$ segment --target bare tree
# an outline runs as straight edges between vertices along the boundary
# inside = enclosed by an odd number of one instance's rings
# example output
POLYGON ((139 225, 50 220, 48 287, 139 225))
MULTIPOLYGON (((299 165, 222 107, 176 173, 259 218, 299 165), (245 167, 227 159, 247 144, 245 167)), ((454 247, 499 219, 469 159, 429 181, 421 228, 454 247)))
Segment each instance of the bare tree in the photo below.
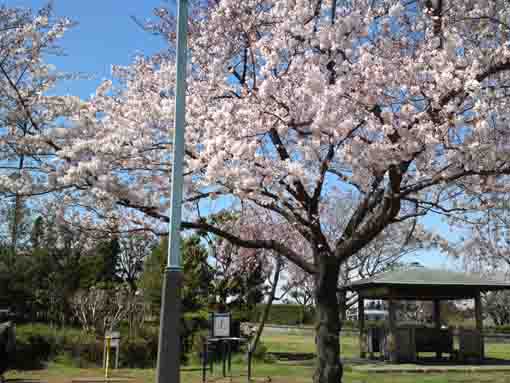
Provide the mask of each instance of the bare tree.
POLYGON ((88 332, 102 333, 103 334, 107 331, 112 331, 125 318, 129 311, 133 309, 133 305, 130 301, 130 294, 124 286, 120 286, 114 289, 104 289, 96 287, 92 287, 87 291, 80 291, 76 293, 71 301, 71 306, 76 318, 81 324, 83 329, 88 332))

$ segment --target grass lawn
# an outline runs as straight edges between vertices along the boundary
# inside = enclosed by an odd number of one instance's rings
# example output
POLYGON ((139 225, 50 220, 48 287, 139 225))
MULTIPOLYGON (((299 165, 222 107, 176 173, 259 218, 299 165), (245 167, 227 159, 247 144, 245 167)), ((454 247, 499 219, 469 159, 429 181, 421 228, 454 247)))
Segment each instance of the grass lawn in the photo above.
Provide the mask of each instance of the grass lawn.
MULTIPOLYGON (((313 335, 278 334, 264 334, 261 341, 267 346, 269 351, 276 352, 282 352, 311 353, 315 352, 315 347, 313 335)), ((510 360, 510 344, 494 343, 486 343, 485 348, 486 357, 491 358, 510 360)), ((354 336, 343 336, 341 339, 341 356, 347 358, 359 357, 359 348, 358 337, 354 336)))
MULTIPOLYGON (((424 374, 378 374, 358 373, 347 370, 345 374, 344 383, 452 383, 471 382, 510 383, 510 376, 506 373, 486 373, 482 374, 468 373, 424 374)), ((64 383, 71 382, 73 378, 101 377, 104 372, 100 369, 79 369, 51 363, 46 370, 25 372, 14 372, 7 375, 8 380, 13 379, 20 383, 24 380, 33 382, 35 380, 51 383, 64 383)), ((275 363, 276 364, 258 364, 254 366, 254 373, 256 383, 267 381, 267 377, 271 377, 271 381, 275 383, 310 383, 313 372, 313 366, 275 363)), ((129 369, 114 371, 113 377, 131 377, 133 383, 154 383, 154 370, 150 369, 127 370, 129 369)), ((245 365, 235 364, 232 372, 233 378, 222 379, 218 374, 208 381, 217 383, 224 382, 230 382, 235 383, 246 382, 245 365)), ((184 371, 181 375, 181 383, 201 383, 201 375, 199 371, 188 372, 184 371)))
MULTIPOLYGON (((471 382, 510 383, 510 373, 460 373, 426 374, 397 373, 391 374, 372 374, 352 371, 347 365, 345 371, 344 383, 452 383, 471 382)), ((271 377, 271 381, 275 383, 299 383, 310 382, 313 374, 313 361, 294 363, 286 363, 282 362, 269 364, 259 363, 254 364, 253 372, 257 382, 267 381, 267 377, 271 377)), ((47 369, 38 371, 10 372, 5 376, 9 379, 20 379, 17 383, 27 380, 32 381, 36 380, 51 383, 64 383, 71 382, 73 378, 103 377, 103 369, 80 369, 56 363, 50 363, 47 369)), ((298 352, 303 353, 314 352, 314 345, 313 336, 309 336, 282 334, 265 334, 262 340, 269 350, 275 352, 298 352)), ((221 379, 219 365, 215 369, 215 373, 210 381, 219 383, 228 382, 235 383, 246 382, 246 366, 242 362, 242 357, 237 356, 232 367, 232 379, 221 379)), ((133 383, 153 383, 155 374, 153 369, 124 369, 113 372, 112 377, 131 377, 133 383)), ((489 357, 494 357, 510 359, 510 344, 487 344, 486 349, 489 357)), ((357 337, 343 337, 341 344, 343 355, 347 358, 357 356, 358 352, 358 346, 357 337)), ((201 383, 201 372, 195 370, 200 366, 194 365, 183 367, 181 383, 201 383)))
MULTIPOLYGON (((314 335, 278 334, 272 333, 270 334, 263 334, 261 341, 267 346, 269 351, 275 352, 315 353, 314 335)), ((349 357, 359 356, 358 338, 353 336, 343 336, 341 339, 341 350, 342 356, 349 357)))

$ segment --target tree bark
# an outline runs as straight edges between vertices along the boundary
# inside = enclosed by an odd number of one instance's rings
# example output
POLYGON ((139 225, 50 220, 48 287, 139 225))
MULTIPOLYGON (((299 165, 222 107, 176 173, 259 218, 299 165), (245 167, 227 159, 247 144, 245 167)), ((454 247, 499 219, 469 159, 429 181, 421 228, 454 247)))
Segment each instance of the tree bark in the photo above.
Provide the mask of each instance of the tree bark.
POLYGON ((260 340, 266 322, 269 316, 270 310, 275 299, 277 287, 283 263, 281 259, 277 258, 276 262, 277 262, 276 266, 275 275, 274 273, 272 288, 263 312, 261 318, 258 328, 254 337, 249 347, 248 354, 248 363, 250 367, 248 370, 248 380, 251 380, 251 367, 252 359, 260 340))
POLYGON ((342 379, 343 371, 342 365, 340 359, 340 348, 339 344, 341 325, 338 297, 337 296, 337 285, 339 273, 339 262, 337 258, 329 256, 323 255, 319 257, 320 264, 318 273, 315 280, 316 306, 317 315, 316 322, 316 345, 317 351, 316 368, 314 376, 314 383, 341 383, 342 379))
POLYGON ((275 299, 277 287, 283 263, 279 257, 276 261, 276 267, 273 279, 273 282, 270 294, 269 293, 268 300, 263 311, 256 334, 251 343, 250 350, 251 350, 250 354, 256 351, 258 345, 271 309, 273 302, 275 299))
POLYGON ((340 318, 342 322, 346 320, 347 320, 347 300, 346 293, 343 289, 342 291, 338 292, 339 306, 340 314, 340 318))

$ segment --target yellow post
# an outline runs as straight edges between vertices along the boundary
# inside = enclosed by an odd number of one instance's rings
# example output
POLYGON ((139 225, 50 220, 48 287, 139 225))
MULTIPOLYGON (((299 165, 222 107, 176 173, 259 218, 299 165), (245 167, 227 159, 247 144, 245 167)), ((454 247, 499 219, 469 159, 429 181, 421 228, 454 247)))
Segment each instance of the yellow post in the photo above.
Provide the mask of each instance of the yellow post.
POLYGON ((105 379, 108 379, 109 358, 111 343, 111 338, 112 337, 108 336, 104 339, 106 339, 106 354, 105 373, 105 379))

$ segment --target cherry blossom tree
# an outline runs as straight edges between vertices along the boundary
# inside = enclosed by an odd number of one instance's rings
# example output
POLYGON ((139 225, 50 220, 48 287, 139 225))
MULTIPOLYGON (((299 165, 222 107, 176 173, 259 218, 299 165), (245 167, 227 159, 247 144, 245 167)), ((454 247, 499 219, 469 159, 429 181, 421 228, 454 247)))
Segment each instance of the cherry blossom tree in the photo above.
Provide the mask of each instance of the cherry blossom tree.
POLYGON ((489 193, 485 195, 480 195, 479 193, 472 196, 480 201, 480 206, 477 212, 465 215, 459 219, 455 223, 461 234, 461 238, 456 245, 452 247, 449 253, 463 262, 464 267, 468 270, 485 273, 504 272, 508 273, 510 269, 510 211, 508 201, 508 195, 505 193, 489 193))
POLYGON ((46 93, 62 78, 67 76, 58 72, 50 65, 43 61, 43 55, 60 53, 57 42, 66 30, 72 26, 72 22, 65 18, 56 19, 53 15, 51 6, 47 6, 35 13, 29 10, 4 7, 0 8, 0 34, 2 42, 0 49, 0 101, 1 105, 0 112, 1 125, 0 130, 0 192, 3 198, 22 198, 25 194, 37 192, 38 184, 44 184, 52 168, 50 159, 54 156, 55 151, 60 148, 54 139, 58 134, 56 118, 71 114, 76 98, 70 97, 50 96, 46 93))
MULTIPOLYGON (((509 246, 510 240, 509 233, 510 225, 507 195, 500 193, 490 193, 486 195, 477 194, 473 197, 480 200, 480 210, 475 214, 468 214, 455 224, 463 230, 461 240, 449 251, 456 259, 461 261, 462 266, 466 271, 479 273, 490 279, 508 280, 510 273, 510 257, 509 246)), ((496 325, 505 325, 510 323, 510 316, 508 312, 508 303, 510 299, 508 292, 486 292, 482 297, 485 311, 496 325)))
MULTIPOLYGON (((211 232, 242 248, 273 252, 313 276, 317 319, 317 362, 314 382, 341 382, 339 305, 336 290, 341 268, 393 225, 405 224, 430 213, 453 217, 480 206, 469 196, 468 189, 507 191, 507 175, 510 171, 508 137, 508 86, 510 66, 510 4, 502 0, 356 0, 348 2, 333 0, 220 0, 194 3, 189 34, 192 63, 189 68, 186 146, 186 198, 188 212, 182 228, 211 232), (218 199, 247 220, 253 213, 291 228, 299 241, 289 241, 277 230, 259 232, 234 230, 210 223, 199 214, 205 204, 218 199), (337 219, 345 224, 334 237, 326 236, 325 206, 332 200, 350 200, 353 208, 337 219)), ((74 221, 95 227, 115 215, 137 229, 164 231, 167 221, 168 177, 170 165, 168 131, 172 123, 174 20, 171 12, 161 9, 152 28, 169 39, 169 54, 139 60, 130 68, 115 70, 121 81, 120 88, 105 82, 75 116, 76 125, 64 138, 54 187, 70 190, 62 201, 62 208, 81 208, 74 221)))
POLYGON ((35 202, 27 200, 34 195, 41 196, 45 194, 49 174, 52 168, 51 162, 55 152, 59 147, 52 139, 58 118, 71 114, 76 98, 51 96, 47 93, 59 79, 70 76, 58 72, 43 60, 44 56, 61 53, 57 44, 64 31, 72 26, 72 22, 65 18, 56 18, 53 14, 52 7, 49 5, 36 12, 20 8, 0 7, 0 91, 0 202, 9 212, 8 226, 10 247, 13 252, 26 246, 28 232, 26 225, 29 201, 31 209, 35 208, 35 202))

